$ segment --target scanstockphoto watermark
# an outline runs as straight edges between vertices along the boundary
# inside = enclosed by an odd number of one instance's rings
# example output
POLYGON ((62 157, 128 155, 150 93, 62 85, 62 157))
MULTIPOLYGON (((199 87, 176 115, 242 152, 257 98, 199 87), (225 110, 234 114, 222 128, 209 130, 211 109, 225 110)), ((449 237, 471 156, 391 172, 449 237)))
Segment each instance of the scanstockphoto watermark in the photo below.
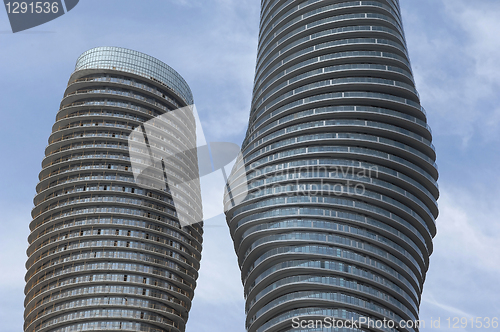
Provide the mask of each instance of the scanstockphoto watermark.
POLYGON ((349 196, 364 195, 366 191, 366 184, 372 183, 374 179, 379 178, 379 168, 375 165, 370 166, 356 165, 302 165, 300 166, 283 168, 277 171, 273 169, 254 169, 249 172, 248 179, 248 186, 249 194, 253 196, 259 196, 263 194, 269 194, 293 196, 333 196, 349 196))
POLYGON ((313 329, 334 328, 343 329, 341 328, 355 329, 366 328, 377 329, 412 328, 410 329, 419 328, 425 328, 425 322, 420 320, 410 320, 406 321, 402 320, 397 322, 393 320, 383 319, 372 319, 368 317, 360 317, 357 319, 352 318, 350 319, 342 319, 331 317, 326 317, 322 319, 302 319, 299 317, 292 318, 292 329, 313 329))
POLYGON ((439 329, 443 328, 450 329, 464 329, 468 328, 475 329, 488 329, 495 330, 499 328, 499 317, 464 317, 432 318, 427 322, 424 320, 403 320, 397 321, 386 319, 374 319, 366 317, 360 317, 357 319, 343 319, 332 317, 326 317, 322 319, 305 319, 298 317, 292 318, 292 329, 321 329, 338 328, 336 329, 347 328, 398 329, 439 329))

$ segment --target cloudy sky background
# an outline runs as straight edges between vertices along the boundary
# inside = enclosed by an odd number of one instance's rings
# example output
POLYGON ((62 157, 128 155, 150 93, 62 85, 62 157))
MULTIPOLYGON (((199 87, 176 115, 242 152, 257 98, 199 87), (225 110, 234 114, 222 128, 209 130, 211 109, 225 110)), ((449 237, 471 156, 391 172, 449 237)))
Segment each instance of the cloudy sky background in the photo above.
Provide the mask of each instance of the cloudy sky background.
MULTIPOLYGON (((208 140, 241 143, 245 132, 252 90, 257 42, 260 0, 169 0, 157 1, 111 0, 83 0, 71 12, 49 23, 25 32, 12 34, 5 11, 0 10, 0 146, 2 159, 0 165, 0 322, 0 332, 21 331, 23 322, 24 281, 28 228, 38 174, 49 134, 64 90, 77 58, 85 50, 98 46, 119 46, 134 49, 154 56, 176 69, 191 85, 208 140)), ((421 307, 421 318, 429 324, 431 319, 441 318, 441 331, 474 331, 470 329, 448 329, 446 319, 450 317, 500 317, 500 216, 500 60, 500 0, 401 0, 408 45, 418 89, 433 131, 440 170, 440 212, 435 248, 425 286, 421 307)), ((242 285, 232 244, 223 216, 206 221, 205 240, 201 272, 187 332, 244 332, 244 307, 242 285)))

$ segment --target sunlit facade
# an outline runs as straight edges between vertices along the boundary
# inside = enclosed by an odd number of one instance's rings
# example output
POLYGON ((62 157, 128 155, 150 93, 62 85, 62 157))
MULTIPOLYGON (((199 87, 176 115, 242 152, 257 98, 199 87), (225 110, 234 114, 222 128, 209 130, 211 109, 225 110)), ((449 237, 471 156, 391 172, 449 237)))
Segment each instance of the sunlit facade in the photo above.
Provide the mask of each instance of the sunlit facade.
MULTIPOLYGON (((202 245, 202 229, 200 224, 183 227, 179 222, 173 200, 168 187, 158 188, 146 186, 136 182, 132 170, 127 139, 132 130, 145 122, 174 109, 193 104, 193 98, 189 87, 179 74, 161 61, 136 51, 113 47, 102 47, 88 50, 79 57, 63 97, 42 163, 30 228, 25 295, 25 332, 110 331, 126 330, 131 331, 173 332, 184 331, 198 275, 202 245)), ((149 136, 148 146, 153 150, 167 141, 176 143, 183 128, 177 126, 172 130, 149 136)), ((185 193, 183 201, 200 210, 202 202, 198 192, 185 193)), ((188 172, 197 173, 197 162, 178 165, 179 173, 188 172)), ((151 168, 143 178, 163 175, 165 170, 151 168)), ((182 137, 196 142, 193 134, 182 137)))
MULTIPOLYGON (((322 320, 328 317, 344 321, 360 321, 367 318, 375 322, 386 320, 396 322, 417 320, 425 277, 433 248, 432 239, 436 234, 437 200, 438 196, 436 156, 426 115, 416 91, 404 33, 398 0, 351 1, 333 0, 263 0, 253 97, 248 129, 242 148, 244 163, 233 169, 232 182, 248 186, 249 194, 242 203, 239 189, 225 196, 226 214, 242 274, 246 304, 246 328, 250 332, 307 331, 396 331, 395 327, 364 325, 356 328, 330 329, 328 325, 305 328, 307 320, 322 320)), ((399 327, 397 331, 418 331, 416 327, 399 327)))

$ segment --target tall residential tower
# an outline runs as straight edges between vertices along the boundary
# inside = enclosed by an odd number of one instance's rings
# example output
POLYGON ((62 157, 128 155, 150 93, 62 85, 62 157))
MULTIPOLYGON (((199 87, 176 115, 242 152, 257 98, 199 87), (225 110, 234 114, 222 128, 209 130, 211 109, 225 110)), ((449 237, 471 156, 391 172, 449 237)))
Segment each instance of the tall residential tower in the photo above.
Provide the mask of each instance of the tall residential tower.
MULTIPOLYGON (((154 183, 165 181, 165 168, 149 167, 138 183, 130 162, 141 163, 140 154, 146 160, 166 145, 173 150, 187 141, 195 145, 194 118, 179 119, 178 123, 163 123, 158 117, 172 110, 193 104, 193 97, 187 84, 177 72, 157 59, 135 51, 113 47, 100 47, 85 52, 78 58, 75 70, 71 76, 56 118, 42 164, 30 228, 25 295, 25 332, 119 331, 184 332, 198 275, 202 241, 201 225, 183 226, 178 219, 178 202, 183 202, 192 209, 201 211, 200 191, 185 191, 175 204, 167 185, 154 187, 154 183), (144 133, 149 147, 143 150, 136 146, 135 160, 131 160, 128 141, 130 133, 137 127, 146 128, 144 133)), ((172 158, 174 164, 166 176, 182 179, 187 172, 197 174, 197 159, 172 158)))
MULTIPOLYGON (((421 294, 432 251, 432 239, 436 234, 437 200, 438 196, 436 156, 425 112, 420 103, 409 60, 398 0, 347 1, 343 0, 262 0, 258 54, 252 104, 247 134, 242 147, 243 163, 233 169, 232 181, 247 186, 249 192, 242 203, 236 188, 225 199, 226 216, 240 265, 246 301, 246 327, 249 332, 324 331, 318 324, 317 329, 306 328, 305 321, 310 319, 371 320, 374 324, 334 331, 396 331, 395 328, 380 326, 384 319, 396 323, 418 319, 421 294)), ((418 331, 412 327, 400 327, 397 331, 418 331)))

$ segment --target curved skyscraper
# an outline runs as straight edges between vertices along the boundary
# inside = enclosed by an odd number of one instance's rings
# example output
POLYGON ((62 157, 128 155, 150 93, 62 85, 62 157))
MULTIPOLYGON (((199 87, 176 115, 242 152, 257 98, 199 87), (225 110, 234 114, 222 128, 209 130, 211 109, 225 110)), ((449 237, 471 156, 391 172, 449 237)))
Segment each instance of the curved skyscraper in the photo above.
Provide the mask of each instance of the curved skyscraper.
POLYGON ((183 226, 178 216, 179 209, 190 209, 200 217, 201 205, 199 190, 185 191, 175 203, 163 176, 182 179, 186 174, 198 174, 196 158, 172 158, 172 168, 149 164, 138 181, 131 167, 132 162, 139 164, 166 147, 174 150, 186 143, 195 144, 194 118, 176 119, 167 123, 159 119, 163 114, 193 103, 193 97, 187 84, 177 72, 157 59, 135 51, 112 47, 101 47, 87 51, 80 56, 63 97, 42 163, 30 228, 25 295, 25 332, 100 331, 130 331, 173 332, 184 331, 198 274, 202 243, 202 225, 183 226), (135 148, 135 160, 130 155, 129 136, 134 128, 143 128, 148 149, 135 148), (185 206, 177 205, 180 200, 185 206))
POLYGON ((431 133, 416 90, 404 35, 399 3, 395 0, 353 1, 331 0, 262 0, 262 5, 257 63, 249 125, 242 149, 243 162, 234 167, 230 182, 231 192, 225 198, 226 215, 241 270, 246 302, 246 327, 249 332, 306 331, 328 331, 333 318, 337 319, 336 327, 347 321, 361 322, 361 326, 332 331, 418 331, 417 327, 402 322, 417 321, 422 290, 436 232, 435 219, 438 215, 437 200, 438 196, 436 156, 431 133), (311 328, 307 320, 319 320, 311 328))

